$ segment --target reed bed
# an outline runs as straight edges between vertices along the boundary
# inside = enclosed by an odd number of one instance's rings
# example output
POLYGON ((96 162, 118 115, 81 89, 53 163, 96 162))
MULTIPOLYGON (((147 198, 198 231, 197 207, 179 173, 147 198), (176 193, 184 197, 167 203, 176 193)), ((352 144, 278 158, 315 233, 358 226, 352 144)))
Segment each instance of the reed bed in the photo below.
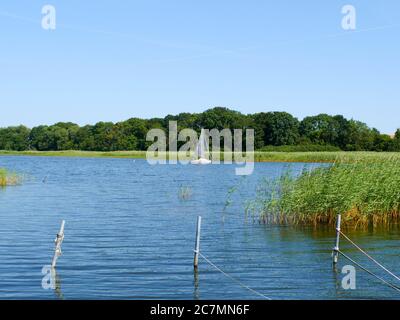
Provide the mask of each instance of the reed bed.
POLYGON ((246 211, 254 217, 258 217, 261 222, 275 224, 307 224, 318 225, 335 223, 337 214, 342 214, 342 221, 345 226, 359 227, 374 226, 386 226, 398 223, 400 216, 400 159, 398 154, 386 154, 378 157, 364 156, 360 155, 356 158, 347 159, 339 158, 332 164, 312 170, 306 168, 296 177, 289 169, 278 179, 274 181, 265 180, 259 186, 256 199, 248 203, 246 211))
POLYGON ((16 185, 20 183, 20 179, 18 175, 11 173, 9 173, 6 169, 0 168, 0 187, 4 187, 14 185, 16 185))
POLYGON ((187 201, 188 200, 192 197, 193 193, 193 189, 191 187, 187 186, 181 186, 179 190, 179 199, 183 201, 187 201))

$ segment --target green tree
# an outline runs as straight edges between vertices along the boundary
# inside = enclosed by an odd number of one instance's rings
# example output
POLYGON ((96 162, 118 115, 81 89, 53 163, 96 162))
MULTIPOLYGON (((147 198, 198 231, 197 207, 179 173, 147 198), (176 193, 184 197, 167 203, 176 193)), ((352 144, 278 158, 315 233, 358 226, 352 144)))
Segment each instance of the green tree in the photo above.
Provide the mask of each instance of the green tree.
POLYGON ((181 113, 177 115, 167 115, 164 119, 164 127, 168 129, 169 121, 177 121, 178 125, 178 129, 179 131, 187 128, 198 129, 199 125, 199 115, 195 113, 181 113))
POLYGON ((41 151, 53 150, 54 147, 50 138, 50 136, 48 132, 49 128, 50 127, 42 125, 32 128, 29 138, 31 147, 36 150, 41 151))
POLYGON ((348 139, 349 134, 350 130, 350 124, 348 120, 341 115, 337 115, 333 117, 334 124, 333 124, 332 128, 335 132, 334 137, 335 135, 335 139, 331 144, 340 148, 343 150, 345 150, 349 140, 348 139))
POLYGON ((311 143, 316 144, 325 144, 336 145, 339 138, 339 133, 340 129, 337 120, 333 117, 329 115, 325 114, 318 114, 320 115, 307 117, 302 120, 300 124, 300 134, 308 139, 311 143))
POLYGON ((373 151, 383 152, 384 151, 390 151, 392 147, 392 143, 393 143, 392 139, 389 135, 376 133, 378 134, 375 135, 374 142, 373 151))
POLYGON ((276 146, 285 145, 292 145, 296 143, 299 137, 299 120, 288 113, 284 112, 269 112, 267 113, 258 113, 253 116, 253 126, 255 127, 256 135, 255 139, 256 141, 256 148, 260 148, 267 145, 272 145, 276 146))
POLYGON ((148 128, 145 120, 137 118, 132 118, 126 121, 118 123, 114 126, 114 131, 116 139, 116 150, 145 150, 146 146, 146 136, 148 128))
POLYGON ((364 123, 359 121, 351 120, 349 122, 349 129, 347 137, 347 144, 345 149, 348 151, 360 151, 373 150, 376 133, 371 129, 364 123))
POLYGON ((71 150, 76 148, 78 144, 77 137, 77 132, 79 131, 79 127, 77 124, 69 122, 65 123, 66 122, 60 122, 50 127, 54 132, 56 145, 58 150, 71 150))
POLYGON ((195 128, 193 129, 200 130, 201 128, 212 129, 216 129, 220 130, 225 129, 243 129, 247 128, 250 123, 250 118, 237 111, 231 110, 227 108, 221 107, 214 107, 216 108, 209 109, 199 115, 198 119, 195 123, 195 128))
POLYGON ((93 126, 91 125, 86 125, 84 126, 79 128, 75 136, 76 141, 77 149, 87 151, 92 151, 96 149, 95 143, 95 139, 93 135, 93 126))
POLYGON ((111 122, 97 122, 91 129, 91 134, 93 137, 94 146, 93 144, 92 149, 94 151, 114 151, 116 143, 116 139, 113 128, 114 124, 111 122))
POLYGON ((181 113, 177 115, 169 115, 164 118, 141 119, 133 118, 115 124, 111 122, 100 122, 94 125, 87 125, 82 127, 70 122, 60 122, 50 126, 42 125, 30 129, 24 126, 0 128, 0 149, 19 151, 33 149, 42 151, 55 150, 68 150, 72 149, 94 151, 137 150, 146 150, 151 143, 146 141, 146 135, 149 130, 155 128, 164 129, 167 133, 169 121, 178 121, 178 130, 191 127, 199 132, 201 128, 212 129, 242 129, 253 128, 255 132, 255 147, 258 149, 268 145, 273 146, 288 146, 298 144, 317 144, 337 147, 346 150, 400 151, 400 128, 393 139, 359 121, 349 120, 340 115, 332 116, 324 114, 304 118, 301 122, 287 112, 270 112, 245 115, 239 112, 222 107, 216 107, 199 114, 193 113, 181 113))
POLYGON ((4 128, 0 129, 0 150, 10 150, 23 151, 29 149, 29 139, 30 129, 21 125, 19 126, 4 128))
POLYGON ((392 141, 390 150, 399 152, 400 150, 400 129, 397 129, 397 130, 392 141))
POLYGON ((62 122, 49 126, 41 126, 35 127, 31 130, 29 138, 30 144, 32 148, 41 151, 48 151, 53 150, 55 151, 76 149, 77 145, 77 133, 79 129, 78 125, 71 123, 60 123, 62 122))

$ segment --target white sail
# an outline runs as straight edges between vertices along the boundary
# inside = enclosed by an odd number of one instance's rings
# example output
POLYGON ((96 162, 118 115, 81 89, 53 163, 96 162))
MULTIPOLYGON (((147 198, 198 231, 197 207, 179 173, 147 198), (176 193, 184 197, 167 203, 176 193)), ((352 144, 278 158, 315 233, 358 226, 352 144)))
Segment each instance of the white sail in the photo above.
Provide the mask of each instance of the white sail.
POLYGON ((209 154, 208 156, 209 148, 208 137, 206 134, 204 129, 202 129, 201 132, 194 154, 194 160, 190 163, 195 164, 208 164, 212 162, 209 159, 209 154))
POLYGON ((199 145, 198 143, 199 149, 199 157, 204 159, 208 158, 209 145, 208 142, 208 135, 207 137, 203 128, 201 131, 201 132, 199 140, 199 145))

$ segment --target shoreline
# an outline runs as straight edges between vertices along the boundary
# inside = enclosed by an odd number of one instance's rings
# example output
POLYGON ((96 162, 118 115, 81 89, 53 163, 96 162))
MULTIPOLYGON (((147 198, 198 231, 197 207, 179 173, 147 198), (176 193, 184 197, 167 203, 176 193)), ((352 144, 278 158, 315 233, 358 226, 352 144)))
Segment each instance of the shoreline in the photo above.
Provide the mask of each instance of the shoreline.
MULTIPOLYGON (((253 157, 248 157, 255 162, 289 162, 301 162, 308 163, 312 162, 319 163, 332 163, 338 161, 347 161, 351 162, 360 160, 365 161, 376 161, 389 156, 395 159, 400 159, 400 152, 387 152, 345 151, 301 152, 277 152, 255 151, 253 157)), ((146 151, 109 151, 105 152, 99 151, 78 151, 74 150, 60 151, 8 151, 0 150, 0 156, 13 156, 56 157, 98 158, 132 159, 146 159, 146 151)), ((221 155, 221 163, 223 160, 223 152, 221 155)))

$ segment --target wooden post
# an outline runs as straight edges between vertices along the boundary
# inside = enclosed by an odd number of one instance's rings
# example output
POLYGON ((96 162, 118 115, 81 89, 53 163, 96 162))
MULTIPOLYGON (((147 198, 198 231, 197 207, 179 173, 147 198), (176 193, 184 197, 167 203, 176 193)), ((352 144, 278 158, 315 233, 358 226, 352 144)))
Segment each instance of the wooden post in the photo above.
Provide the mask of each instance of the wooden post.
POLYGON ((52 262, 52 268, 55 268, 56 266, 57 260, 60 255, 61 257, 62 252, 61 249, 61 245, 63 241, 64 237, 64 234, 65 220, 62 220, 61 226, 59 231, 56 237, 55 242, 55 249, 54 256, 52 262))
POLYGON ((333 249, 333 265, 336 265, 338 261, 339 251, 340 234, 341 226, 341 216, 339 213, 337 217, 336 228, 336 235, 335 246, 333 249))
POLYGON ((196 271, 198 267, 199 254, 200 250, 200 241, 201 223, 201 216, 198 216, 197 222, 196 237, 195 247, 194 254, 194 267, 196 271))

